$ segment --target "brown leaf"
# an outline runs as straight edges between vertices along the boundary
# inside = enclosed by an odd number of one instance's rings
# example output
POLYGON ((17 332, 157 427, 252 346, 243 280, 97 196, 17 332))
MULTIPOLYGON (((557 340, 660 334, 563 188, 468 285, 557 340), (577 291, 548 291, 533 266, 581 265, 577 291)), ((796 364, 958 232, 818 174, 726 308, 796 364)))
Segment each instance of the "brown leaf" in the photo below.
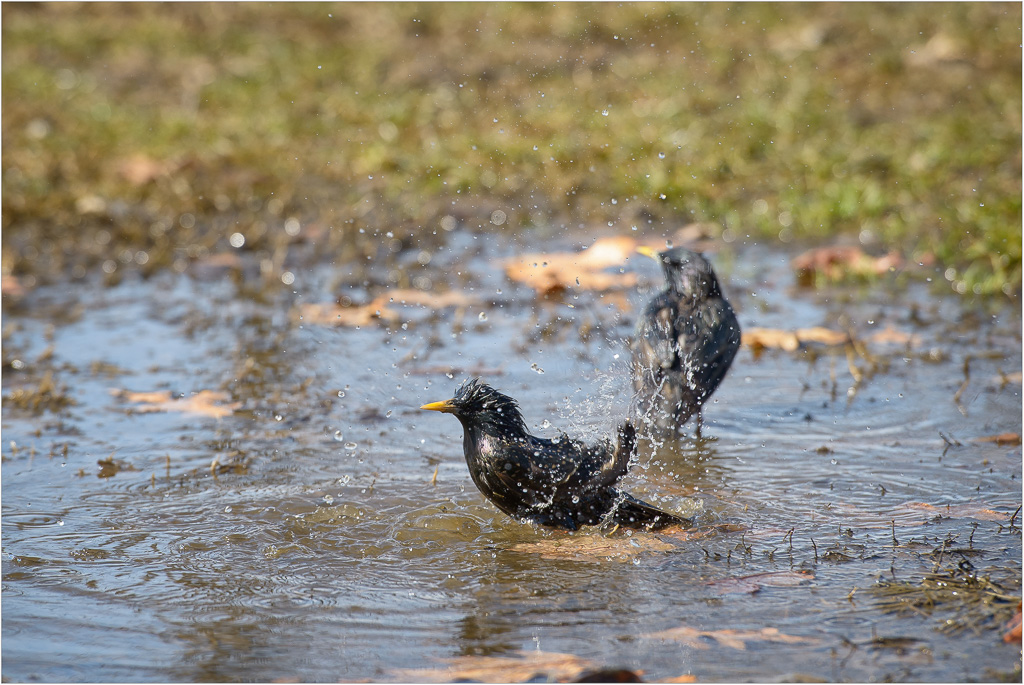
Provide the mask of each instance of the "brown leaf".
POLYGON ((626 562, 645 552, 659 552, 674 549, 674 546, 650 534, 635 533, 631 536, 610 537, 597 534, 591 535, 577 535, 570 537, 554 537, 527 543, 518 543, 509 548, 513 551, 538 554, 545 559, 559 559, 597 562, 598 561, 611 561, 626 562))
POLYGON ((19 278, 15 275, 5 274, 0 279, 0 292, 4 297, 8 297, 16 299, 23 297, 26 293, 26 289, 19 278))
POLYGON ((542 294, 546 294, 568 288, 576 288, 584 290, 604 291, 631 287, 637 284, 636 274, 631 272, 607 273, 604 269, 622 265, 635 251, 639 241, 627 236, 618 236, 598 239, 589 247, 579 252, 543 253, 532 253, 504 261, 505 274, 512 280, 530 286, 542 294))
POLYGON ((697 528, 685 528, 674 526, 659 531, 660 536, 678 540, 686 542, 711 537, 720 533, 738 532, 744 530, 744 527, 733 524, 716 524, 697 528))
POLYGON ((743 331, 741 335, 742 344, 755 349, 772 348, 793 351, 808 343, 817 343, 831 346, 844 344, 849 341, 849 336, 845 333, 820 327, 811 327, 790 331, 762 328, 753 328, 743 331))
POLYGON ((1014 642, 1020 643, 1022 639, 1022 606, 1019 601, 1017 611, 1013 618, 1007 623, 1004 629, 1003 641, 1007 643, 1014 642))
POLYGON ((1000 445, 1021 445, 1021 435, 1017 433, 1003 433, 996 435, 981 437, 974 439, 975 442, 991 442, 1000 445))
POLYGON ((741 341, 744 346, 755 348, 766 348, 781 349, 787 351, 796 351, 799 347, 799 340, 794 332, 763 328, 743 329, 741 336, 741 341))
POLYGON ((877 276, 902 267, 904 262, 896 252, 880 257, 871 257, 855 246, 828 246, 809 250, 793 259, 792 265, 797 274, 798 282, 804 286, 813 286, 817 276, 821 276, 830 281, 838 281, 850 277, 877 276))
POLYGON ((230 415, 242 405, 238 402, 221 404, 228 396, 224 393, 204 390, 189 396, 173 399, 170 391, 146 392, 135 392, 118 389, 110 389, 111 394, 119 398, 142 405, 131 409, 136 413, 143 413, 175 411, 219 418, 230 415))
POLYGON ((811 328, 801 328, 796 331, 796 335, 801 343, 814 342, 831 346, 846 344, 850 339, 846 333, 820 327, 813 327, 811 328))
POLYGON ((136 154, 121 161, 118 165, 118 173, 131 185, 140 186, 171 172, 178 166, 174 163, 167 161, 159 161, 142 154, 136 154))
POLYGON ((520 650, 515 657, 493 656, 467 656, 443 659, 447 665, 436 668, 410 669, 397 669, 393 672, 401 678, 415 682, 443 682, 466 681, 489 682, 525 682, 538 680, 567 682, 596 667, 595 662, 567 654, 520 650))
POLYGON ((805 584, 814 578, 813 572, 807 571, 783 571, 779 572, 768 572, 739 577, 728 578, 707 583, 717 594, 752 594, 757 591, 763 586, 780 587, 791 587, 805 584))
POLYGON ((648 634, 641 636, 647 638, 669 640, 681 642, 695 649, 710 649, 709 639, 713 640, 722 646, 745 651, 747 642, 756 641, 765 641, 792 644, 814 644, 820 641, 814 638, 788 635, 780 633, 778 629, 769 627, 758 630, 740 630, 726 629, 714 631, 705 631, 686 626, 684 626, 648 634))
POLYGON ((370 304, 380 307, 390 304, 413 305, 425 306, 431 309, 438 309, 473 305, 481 303, 479 298, 460 291, 452 290, 438 293, 412 289, 398 289, 383 293, 374 298, 370 304))
POLYGON ((303 303, 297 306, 298 315, 306 322, 318 325, 356 327, 366 326, 380 320, 392 322, 397 321, 398 317, 397 312, 377 304, 376 300, 364 305, 345 306, 333 303, 303 303))
POLYGON ((903 504, 903 508, 928 512, 932 514, 950 518, 970 518, 980 520, 1003 522, 1009 520, 1009 513, 995 511, 984 507, 977 503, 968 503, 956 505, 947 505, 937 506, 921 502, 911 502, 903 504))
POLYGON ((391 306, 421 306, 433 309, 441 309, 449 307, 462 307, 481 303, 479 298, 459 291, 448 291, 439 293, 429 292, 413 289, 396 289, 379 294, 369 302, 363 305, 345 305, 334 303, 314 304, 306 303, 298 305, 298 313, 305 322, 321 325, 356 327, 369 325, 377 321, 396 322, 399 318, 399 313, 391 306))
POLYGON ((921 337, 918 335, 900 331, 889 325, 885 329, 878 331, 869 337, 870 341, 880 344, 889 344, 910 345, 916 347, 921 344, 921 337))
POLYGON ((98 474, 98 478, 108 478, 113 476, 122 471, 137 471, 138 469, 133 465, 122 460, 116 459, 115 459, 112 453, 109 457, 96 461, 100 468, 98 474))

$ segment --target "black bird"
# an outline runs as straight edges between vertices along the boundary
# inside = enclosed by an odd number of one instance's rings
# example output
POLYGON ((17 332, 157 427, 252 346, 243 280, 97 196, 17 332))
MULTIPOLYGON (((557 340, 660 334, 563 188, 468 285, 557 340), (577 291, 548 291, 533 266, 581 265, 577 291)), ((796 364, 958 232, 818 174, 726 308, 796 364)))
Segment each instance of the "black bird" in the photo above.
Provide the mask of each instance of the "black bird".
POLYGON ((514 518, 552 527, 575 530, 582 525, 595 525, 610 521, 627 527, 649 529, 684 523, 684 519, 660 510, 614 488, 614 484, 625 474, 636 447, 635 429, 628 420, 619 428, 617 446, 606 439, 591 447, 563 435, 555 439, 545 439, 529 435, 517 402, 473 377, 462 383, 452 399, 423 405, 421 409, 451 413, 462 422, 464 433, 463 447, 471 477, 482 493, 501 510, 514 518))
POLYGON ((661 261, 668 287, 648 303, 639 320, 631 346, 633 383, 640 419, 660 433, 676 433, 695 412, 699 432, 701 407, 718 387, 731 365, 741 342, 740 326, 732 308, 724 298, 712 266, 701 254, 679 247, 660 252, 641 246, 637 251, 661 261))

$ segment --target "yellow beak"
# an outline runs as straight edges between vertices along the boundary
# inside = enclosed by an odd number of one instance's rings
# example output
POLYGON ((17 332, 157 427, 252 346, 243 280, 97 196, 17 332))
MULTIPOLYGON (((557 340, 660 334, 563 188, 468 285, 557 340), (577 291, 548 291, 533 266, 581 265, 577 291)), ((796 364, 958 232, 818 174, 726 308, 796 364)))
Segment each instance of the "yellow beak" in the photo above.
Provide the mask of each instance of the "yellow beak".
POLYGON ((426 404, 421 406, 420 409, 448 413, 454 413, 455 408, 451 401, 452 400, 445 400, 426 404))
POLYGON ((651 258, 657 260, 659 259, 659 252, 653 248, 643 245, 641 245, 636 248, 637 252, 643 255, 651 258))

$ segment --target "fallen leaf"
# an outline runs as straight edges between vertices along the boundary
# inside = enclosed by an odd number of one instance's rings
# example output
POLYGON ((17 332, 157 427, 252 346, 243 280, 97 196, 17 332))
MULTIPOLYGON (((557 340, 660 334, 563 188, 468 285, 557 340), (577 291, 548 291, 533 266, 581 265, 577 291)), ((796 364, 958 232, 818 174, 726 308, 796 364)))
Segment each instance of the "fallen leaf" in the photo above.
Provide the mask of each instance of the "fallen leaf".
POLYGON ((504 375, 505 371, 502 367, 491 367, 485 366, 479 361, 470 367, 448 364, 439 364, 409 368, 408 371, 410 374, 435 376, 443 374, 450 374, 451 377, 458 376, 476 376, 487 377, 504 375))
POLYGON ((741 336, 741 341, 744 346, 755 348, 768 348, 781 349, 787 351, 794 351, 798 349, 800 344, 795 332, 763 328, 743 329, 741 336))
POLYGON ((480 304, 481 300, 477 297, 458 291, 449 291, 436 293, 412 289, 397 289, 379 294, 365 305, 346 305, 334 303, 316 304, 305 303, 298 306, 298 314, 306 321, 313 324, 351 327, 368 325, 377 321, 396 322, 400 315, 389 305, 422 306, 431 309, 439 309, 480 304))
POLYGON ((920 346, 921 342, 921 338, 918 334, 913 334, 898 330, 889 325, 884 329, 876 332, 868 338, 872 342, 879 344, 890 344, 909 345, 915 347, 920 346))
POLYGON ((1003 641, 1007 643, 1014 642, 1021 642, 1022 638, 1022 606, 1019 601, 1017 610, 1015 615, 1006 625, 1004 629, 1003 641))
POLYGON ((413 289, 398 289, 383 293, 377 296, 371 303, 380 306, 390 303, 408 305, 418 305, 427 307, 431 309, 440 309, 455 306, 466 306, 480 304, 480 298, 460 291, 453 290, 437 293, 413 289))
POLYGON ((598 239, 589 247, 580 252, 532 253, 504 261, 505 274, 512 280, 530 286, 542 294, 554 292, 573 287, 584 290, 604 291, 633 287, 637 282, 637 274, 630 272, 606 273, 605 269, 615 266, 621 266, 635 251, 639 241, 627 236, 619 236, 598 239))
POLYGON ((1021 445, 1021 436, 1017 433, 1003 433, 996 435, 981 437, 974 439, 975 442, 991 442, 1000 445, 1021 445))
POLYGON ((786 351, 794 351, 808 343, 817 343, 832 346, 846 344, 850 339, 846 333, 820 327, 798 329, 794 331, 761 328, 752 328, 741 333, 741 341, 743 345, 756 349, 767 348, 774 348, 786 351))
POLYGON ((25 295, 26 289, 19 278, 15 275, 5 274, 0 279, 0 292, 4 297, 8 297, 16 299, 21 298, 25 295))
POLYGON ((744 651, 748 642, 755 641, 764 641, 791 644, 814 644, 820 641, 815 638, 788 635, 780 633, 776 628, 763 628, 759 630, 740 630, 726 629, 714 631, 706 631, 686 626, 679 627, 644 635, 643 638, 669 640, 680 642, 696 649, 706 649, 710 648, 709 640, 713 640, 722 646, 744 651))
POLYGON ((734 524, 715 524, 713 525, 694 528, 671 527, 663 529, 658 532, 659 536, 666 537, 686 542, 711 537, 720 533, 724 533, 739 532, 745 530, 745 527, 734 524))
POLYGON ((967 51, 959 41, 945 33, 940 32, 935 34, 923 45, 916 45, 906 53, 905 60, 906 64, 913 67, 944 67, 959 61, 966 61, 967 51))
POLYGON ((138 469, 131 464, 122 460, 116 459, 111 454, 108 458, 97 460, 97 463, 100 467, 97 477, 102 478, 107 478, 112 477, 122 471, 137 471, 138 469))
POLYGON ((694 683, 698 681, 695 675, 689 674, 684 674, 676 677, 661 679, 657 682, 668 683, 694 683))
POLYGON ((156 160, 143 154, 136 154, 121 161, 118 165, 118 172, 130 185, 140 186, 167 174, 173 171, 177 167, 173 162, 156 160))
POLYGON ((142 405, 131 409, 136 413, 168 412, 173 411, 196 414, 218 418, 229 416, 242 405, 238 402, 219 404, 228 398, 226 393, 204 390, 188 396, 174 399, 170 391, 147 392, 135 392, 118 389, 110 389, 111 394, 121 399, 142 405))
POLYGON ((768 572, 739 577, 728 578, 709 582, 708 586, 719 594, 752 594, 757 591, 763 586, 778 587, 792 587, 804 584, 814 579, 813 571, 782 571, 780 572, 768 572))
POLYGON ((369 325, 380 320, 391 322, 397 321, 398 313, 388 308, 378 305, 375 300, 365 305, 359 305, 345 306, 333 303, 318 304, 314 303, 305 303, 298 305, 297 310, 302 320, 311 324, 330 326, 360 327, 369 325))
POLYGON ((937 506, 921 502, 909 502, 901 505, 905 508, 929 512, 929 513, 950 518, 970 518, 974 519, 1001 522, 1007 521, 1011 517, 1009 513, 995 511, 974 503, 969 503, 954 505, 937 506))
POLYGON ((813 327, 811 328, 801 328, 796 331, 796 335, 801 343, 814 342, 831 346, 844 344, 850 340, 849 335, 843 332, 833 330, 820 327, 813 327))
POLYGON ((674 546, 650 534, 635 533, 631 536, 613 537, 598 535, 577 535, 569 537, 550 538, 528 543, 518 543, 509 548, 513 551, 538 554, 545 559, 589 561, 594 562, 607 560, 625 562, 644 552, 658 552, 672 550, 674 546))
POLYGON ((417 682, 448 682, 465 681, 488 682, 534 682, 569 681, 596 667, 594 662, 568 654, 518 650, 515 657, 495 656, 467 656, 443 659, 446 665, 435 668, 407 669, 397 669, 393 672, 401 678, 417 682))
POLYGON ((809 250, 793 259, 792 265, 797 275, 798 283, 804 286, 813 286, 818 275, 830 281, 839 281, 849 277, 877 276, 902 267, 904 260, 895 252, 879 257, 871 257, 855 246, 828 246, 809 250))

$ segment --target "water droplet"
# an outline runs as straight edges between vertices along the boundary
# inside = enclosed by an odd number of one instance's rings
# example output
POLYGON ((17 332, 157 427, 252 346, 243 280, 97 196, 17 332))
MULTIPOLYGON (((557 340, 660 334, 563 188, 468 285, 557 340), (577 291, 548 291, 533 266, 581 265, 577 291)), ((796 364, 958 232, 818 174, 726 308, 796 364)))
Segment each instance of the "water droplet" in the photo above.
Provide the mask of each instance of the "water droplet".
POLYGON ((532 363, 530 368, 534 371, 539 374, 543 374, 546 372, 535 363, 532 363))
POLYGON ((392 410, 388 410, 385 414, 386 419, 391 417, 393 412, 392 410))
POLYGON ((227 513, 231 513, 232 511, 232 507, 229 505, 225 507, 224 512, 227 513))
POLYGON ((484 312, 480 312, 479 316, 478 317, 479 321, 484 322, 488 320, 487 314, 484 312))
POLYGON ((339 442, 343 440, 343 434, 341 430, 336 430, 333 436, 334 440, 339 441, 339 442))
POLYGON ((337 394, 338 397, 341 398, 345 397, 346 395, 345 391, 341 390, 339 390, 337 394))
POLYGON ((344 448, 347 450, 352 451, 356 449, 358 445, 354 442, 350 441, 345 443, 344 448))
POLYGON ((327 494, 323 496, 323 500, 325 504, 329 505, 333 504, 334 500, 334 499, 331 495, 327 494))

